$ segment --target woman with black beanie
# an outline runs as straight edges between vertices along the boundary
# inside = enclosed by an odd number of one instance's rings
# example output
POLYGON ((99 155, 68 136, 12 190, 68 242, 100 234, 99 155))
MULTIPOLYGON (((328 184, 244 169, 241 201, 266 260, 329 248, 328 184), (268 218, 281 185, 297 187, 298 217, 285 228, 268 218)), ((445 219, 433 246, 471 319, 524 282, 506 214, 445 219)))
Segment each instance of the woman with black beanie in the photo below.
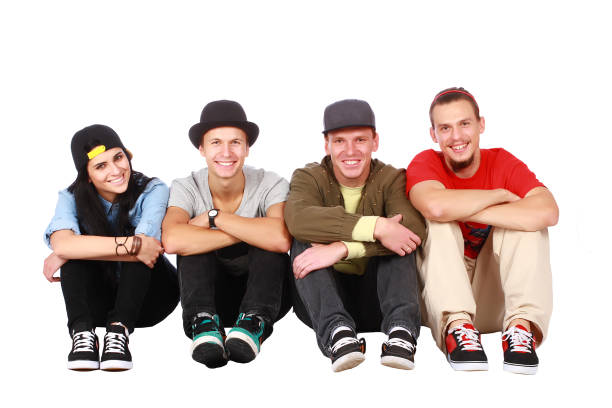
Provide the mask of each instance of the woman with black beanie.
POLYGON ((92 125, 77 132, 72 139, 71 147, 73 159, 78 173, 76 180, 65 190, 60 191, 55 213, 45 233, 46 242, 53 251, 45 260, 43 273, 50 282, 61 282, 68 318, 68 327, 73 343, 68 358, 68 368, 75 370, 95 370, 120 371, 132 368, 132 360, 128 345, 128 335, 137 327, 148 327, 157 324, 170 314, 177 305, 179 296, 176 270, 163 255, 163 249, 160 243, 161 223, 165 213, 169 191, 162 181, 132 170, 131 161, 132 156, 113 129, 103 125, 92 125), (100 359, 95 327, 106 327, 103 351, 100 359), (54 276, 61 268, 61 277, 54 276))

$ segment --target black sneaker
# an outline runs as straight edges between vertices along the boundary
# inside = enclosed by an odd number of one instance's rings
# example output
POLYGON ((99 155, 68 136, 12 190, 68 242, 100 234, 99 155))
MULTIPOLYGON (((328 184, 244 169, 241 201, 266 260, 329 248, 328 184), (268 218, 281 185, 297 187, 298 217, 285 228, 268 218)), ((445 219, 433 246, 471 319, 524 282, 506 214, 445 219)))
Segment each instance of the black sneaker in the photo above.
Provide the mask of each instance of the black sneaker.
POLYGON ((253 360, 258 355, 262 343, 264 339, 264 333, 266 324, 263 317, 253 314, 249 314, 241 313, 238 318, 234 326, 229 332, 225 341, 225 345, 228 351, 230 360, 241 363, 247 363, 253 360))
POLYGON ((410 333, 407 330, 400 329, 392 331, 389 335, 388 340, 382 344, 381 364, 390 367, 401 369, 410 370, 414 368, 414 355, 416 351, 416 341, 410 333))
POLYGON ((353 368, 362 363, 365 359, 365 353, 366 347, 365 338, 358 339, 354 331, 347 327, 345 327, 338 330, 337 329, 333 335, 330 350, 330 356, 332 363, 332 369, 334 372, 338 372, 353 368))
POLYGON ((539 360, 535 352, 535 341, 533 337, 533 333, 529 332, 525 327, 518 325, 510 328, 502 334, 502 345, 504 352, 504 357, 503 370, 520 374, 535 374, 537 371, 539 360))
POLYGON ((196 361, 205 365, 209 368, 217 368, 227 365, 227 354, 224 345, 225 333, 217 314, 213 315, 206 313, 199 313, 194 320, 192 326, 192 336, 193 340, 192 349, 192 358, 196 361))
POLYGON ((131 369, 133 367, 131 354, 128 347, 128 342, 129 342, 127 329, 120 325, 111 324, 107 327, 107 331, 104 338, 104 345, 100 363, 100 369, 107 371, 122 371, 131 369))
POLYGON ((481 344, 480 333, 476 330, 472 324, 465 324, 448 330, 446 340, 447 358, 452 368, 458 371, 480 371, 488 370, 488 360, 481 344))
POLYGON ((72 348, 68 356, 68 360, 67 365, 68 369, 79 371, 89 371, 99 369, 99 345, 98 338, 93 329, 78 332, 72 331, 72 348))

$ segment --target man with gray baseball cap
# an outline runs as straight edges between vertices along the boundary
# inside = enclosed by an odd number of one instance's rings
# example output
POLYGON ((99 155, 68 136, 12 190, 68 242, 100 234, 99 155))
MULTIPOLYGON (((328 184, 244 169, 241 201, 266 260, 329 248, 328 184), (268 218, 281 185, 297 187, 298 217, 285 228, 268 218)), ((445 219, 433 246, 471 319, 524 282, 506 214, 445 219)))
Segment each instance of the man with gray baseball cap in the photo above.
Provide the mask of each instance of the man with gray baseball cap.
POLYGON ((320 163, 312 163, 294 172, 285 211, 285 222, 294 239, 291 254, 297 294, 294 300, 294 311, 303 322, 314 329, 318 344, 323 354, 331 359, 334 372, 354 368, 365 359, 365 339, 357 339, 356 332, 384 331, 389 337, 382 347, 381 363, 394 368, 412 369, 420 325, 420 316, 414 251, 425 237, 425 221, 405 197, 405 172, 371 157, 378 147, 379 136, 376 130, 374 113, 366 101, 352 99, 339 101, 328 106, 324 114, 324 138, 326 155, 320 163))

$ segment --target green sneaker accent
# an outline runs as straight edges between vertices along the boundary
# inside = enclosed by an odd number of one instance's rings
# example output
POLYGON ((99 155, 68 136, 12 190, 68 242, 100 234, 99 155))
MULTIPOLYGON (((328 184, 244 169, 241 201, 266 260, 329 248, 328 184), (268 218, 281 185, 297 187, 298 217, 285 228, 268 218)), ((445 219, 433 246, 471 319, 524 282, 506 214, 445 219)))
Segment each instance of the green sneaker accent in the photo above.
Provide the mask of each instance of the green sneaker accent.
POLYGON ((201 326, 207 326, 205 325, 212 326, 209 330, 199 333, 193 337, 193 342, 200 338, 204 336, 211 336, 217 338, 222 344, 224 340, 223 336, 219 330, 220 324, 219 316, 215 314, 215 315, 210 318, 202 320, 196 324, 193 324, 192 329, 195 334, 197 328, 201 326))
POLYGON ((242 333, 250 338, 256 346, 259 353, 260 349, 260 340, 264 332, 265 322, 261 319, 254 315, 245 315, 245 313, 241 313, 238 317, 234 327, 230 331, 228 334, 229 337, 232 332, 238 332, 242 333))
POLYGON ((228 357, 224 344, 225 333, 223 328, 217 315, 212 316, 208 313, 200 313, 194 320, 192 327, 192 333, 193 341, 191 355, 194 360, 205 365, 210 368, 217 368, 227 365, 228 357))

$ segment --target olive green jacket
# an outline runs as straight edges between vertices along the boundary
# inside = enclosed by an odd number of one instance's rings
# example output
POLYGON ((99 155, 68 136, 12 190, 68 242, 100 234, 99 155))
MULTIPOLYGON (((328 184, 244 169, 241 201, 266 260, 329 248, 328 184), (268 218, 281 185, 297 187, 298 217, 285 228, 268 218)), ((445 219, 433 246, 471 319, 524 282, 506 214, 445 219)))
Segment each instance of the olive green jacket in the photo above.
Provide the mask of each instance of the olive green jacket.
MULTIPOLYGON (((353 241, 352 236, 353 229, 361 216, 377 216, 390 217, 401 213, 403 217, 401 223, 420 237, 423 242, 426 236, 426 225, 423 217, 412 205, 406 196, 406 178, 404 169, 399 170, 376 159, 372 159, 370 173, 362 191, 362 196, 355 214, 346 213, 344 206, 344 201, 339 184, 335 177, 330 157, 326 155, 320 163, 311 163, 293 173, 290 185, 290 190, 285 209, 285 221, 292 236, 303 242, 330 243, 340 241, 353 241)), ((367 257, 394 254, 377 241, 375 242, 364 242, 367 257)))

